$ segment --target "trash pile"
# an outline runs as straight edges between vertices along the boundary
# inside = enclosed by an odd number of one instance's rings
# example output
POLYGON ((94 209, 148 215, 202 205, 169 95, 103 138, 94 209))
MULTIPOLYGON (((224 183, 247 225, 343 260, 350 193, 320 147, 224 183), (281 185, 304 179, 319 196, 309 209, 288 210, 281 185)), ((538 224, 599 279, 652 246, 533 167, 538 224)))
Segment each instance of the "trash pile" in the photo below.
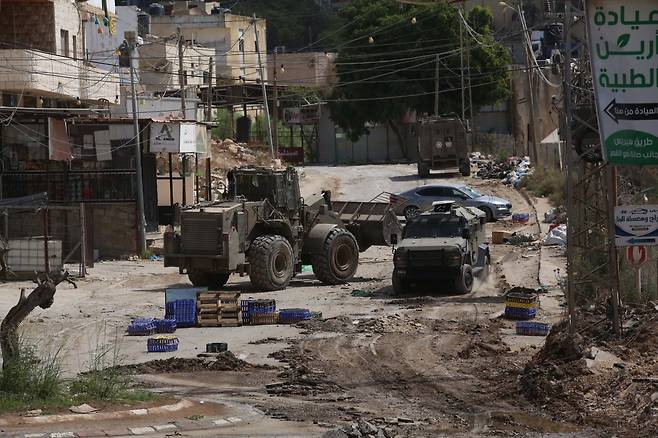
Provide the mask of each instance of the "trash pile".
POLYGON ((548 233, 545 237, 543 241, 543 246, 560 246, 566 249, 567 243, 567 224, 561 224, 551 228, 548 233))
POLYGON ((476 176, 483 179, 493 179, 502 180, 506 183, 518 188, 526 177, 531 174, 533 170, 531 164, 529 157, 520 157, 512 156, 503 161, 494 161, 490 156, 484 159, 481 154, 477 155, 475 152, 472 156, 472 161, 478 168, 476 176))

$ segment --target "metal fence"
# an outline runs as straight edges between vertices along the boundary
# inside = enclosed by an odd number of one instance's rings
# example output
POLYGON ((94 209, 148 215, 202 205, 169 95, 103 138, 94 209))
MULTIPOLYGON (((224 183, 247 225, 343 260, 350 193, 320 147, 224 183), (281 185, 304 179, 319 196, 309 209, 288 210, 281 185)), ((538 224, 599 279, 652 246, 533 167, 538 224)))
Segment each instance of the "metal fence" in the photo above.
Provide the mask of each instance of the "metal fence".
POLYGON ((93 253, 89 252, 90 247, 86 238, 85 204, 81 204, 71 206, 47 205, 38 207, 14 205, 0 205, 0 214, 2 227, 1 232, 5 244, 4 260, 6 267, 0 274, 5 280, 32 278, 36 272, 56 272, 71 264, 77 264, 77 275, 85 277, 87 263, 93 261, 93 253))

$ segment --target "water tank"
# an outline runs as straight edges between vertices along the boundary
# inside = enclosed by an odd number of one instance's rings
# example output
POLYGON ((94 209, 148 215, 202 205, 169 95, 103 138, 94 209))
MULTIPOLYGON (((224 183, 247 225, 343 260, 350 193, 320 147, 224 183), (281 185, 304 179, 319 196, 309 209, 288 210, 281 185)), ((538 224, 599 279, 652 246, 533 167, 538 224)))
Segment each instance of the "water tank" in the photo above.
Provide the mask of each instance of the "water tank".
POLYGON ((165 8, 162 4, 158 3, 151 3, 149 7, 149 14, 152 16, 164 16, 165 14, 165 8))
POLYGON ((243 116, 237 119, 236 124, 236 141, 241 143, 244 142, 244 143, 249 142, 250 138, 251 122, 251 118, 243 116))

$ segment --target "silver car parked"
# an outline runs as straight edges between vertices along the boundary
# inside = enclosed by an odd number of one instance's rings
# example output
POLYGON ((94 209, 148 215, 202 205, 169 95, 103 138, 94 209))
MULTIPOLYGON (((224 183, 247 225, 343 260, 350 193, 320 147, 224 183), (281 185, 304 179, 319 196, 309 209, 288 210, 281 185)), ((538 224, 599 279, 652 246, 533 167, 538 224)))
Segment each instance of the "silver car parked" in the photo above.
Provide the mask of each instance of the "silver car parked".
POLYGON ((510 201, 502 198, 481 194, 467 185, 448 183, 420 186, 399 194, 391 194, 390 203, 396 214, 408 218, 414 217, 422 212, 430 210, 433 202, 450 200, 463 205, 477 207, 485 213, 488 221, 494 221, 512 214, 512 205, 510 201))

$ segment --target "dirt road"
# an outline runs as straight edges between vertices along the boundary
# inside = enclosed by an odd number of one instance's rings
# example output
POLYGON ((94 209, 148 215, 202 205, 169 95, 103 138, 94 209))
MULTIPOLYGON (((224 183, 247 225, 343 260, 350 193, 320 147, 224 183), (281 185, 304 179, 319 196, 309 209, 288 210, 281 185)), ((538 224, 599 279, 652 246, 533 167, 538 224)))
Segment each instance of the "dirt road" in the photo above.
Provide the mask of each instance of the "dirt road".
MULTIPOLYGON (((234 328, 198 328, 179 330, 180 350, 175 354, 162 354, 156 358, 195 357, 208 342, 226 342, 239 360, 277 368, 252 368, 221 372, 189 372, 183 367, 172 369, 180 373, 151 374, 140 377, 157 391, 223 405, 234 414, 249 418, 247 423, 207 435, 240 435, 319 436, 340 426, 350 428, 361 420, 369 422, 360 429, 372 427, 373 436, 488 436, 492 435, 539 436, 555 433, 586 437, 590 432, 551 420, 530 409, 519 394, 517 379, 542 338, 530 339, 513 335, 513 323, 496 318, 504 308, 502 293, 509 284, 537 288, 542 282, 551 292, 542 301, 541 320, 556 321, 563 311, 559 306, 560 294, 551 282, 551 272, 540 272, 540 260, 549 260, 543 268, 551 270, 564 264, 559 252, 506 245, 492 245, 492 256, 497 273, 468 296, 454 296, 440 284, 433 290, 397 298, 391 289, 392 255, 390 248, 371 248, 361 255, 361 264, 353 283, 341 286, 323 286, 310 273, 297 276, 286 292, 255 293, 246 278, 232 277, 227 289, 241 291, 244 297, 275 298, 279 308, 302 307, 321 312, 324 318, 293 326, 253 326, 234 328), (370 297, 351 296, 354 289, 369 291, 370 297)), ((33 314, 26 325, 26 334, 34 339, 45 338, 52 345, 67 345, 65 362, 68 374, 83 370, 97 343, 117 343, 125 363, 145 362, 154 358, 145 352, 145 339, 124 337, 125 328, 132 317, 163 315, 163 288, 188 283, 186 278, 156 262, 122 262, 100 263, 76 291, 65 286, 58 291, 53 308, 33 314)), ((305 197, 330 188, 335 199, 368 200, 383 192, 396 192, 442 180, 438 178, 419 180, 412 165, 310 167, 303 169, 302 190, 305 197)), ((499 182, 457 178, 485 193, 510 198, 515 210, 534 214, 529 225, 517 225, 505 220, 488 228, 539 233, 533 209, 517 191, 499 182)), ((5 284, 0 290, 0 314, 14 304, 20 284, 5 284)), ((539 214, 548 207, 542 202, 537 204, 539 214)))

